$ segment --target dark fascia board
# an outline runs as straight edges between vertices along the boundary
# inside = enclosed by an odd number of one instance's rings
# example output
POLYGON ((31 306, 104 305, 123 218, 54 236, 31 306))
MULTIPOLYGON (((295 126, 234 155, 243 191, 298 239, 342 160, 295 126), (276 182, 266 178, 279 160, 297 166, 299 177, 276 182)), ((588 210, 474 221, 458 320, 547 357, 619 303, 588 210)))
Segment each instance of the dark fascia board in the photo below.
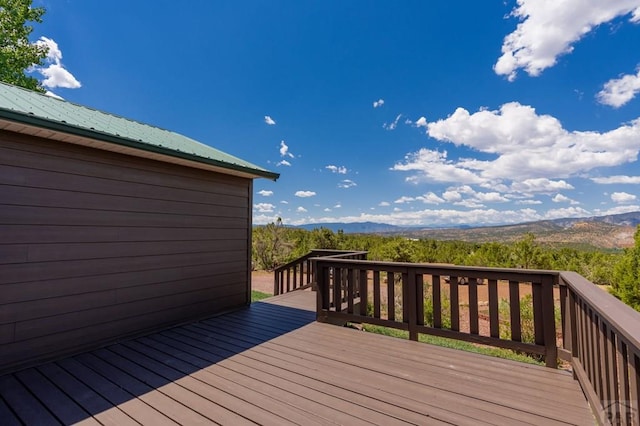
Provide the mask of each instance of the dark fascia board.
POLYGON ((88 129, 65 123, 46 119, 33 115, 0 108, 0 118, 53 131, 61 132, 87 138, 93 139, 150 152, 169 156, 235 171, 241 172, 258 177, 270 179, 276 181, 281 174, 268 171, 202 157, 176 150, 146 143, 93 130, 88 129))

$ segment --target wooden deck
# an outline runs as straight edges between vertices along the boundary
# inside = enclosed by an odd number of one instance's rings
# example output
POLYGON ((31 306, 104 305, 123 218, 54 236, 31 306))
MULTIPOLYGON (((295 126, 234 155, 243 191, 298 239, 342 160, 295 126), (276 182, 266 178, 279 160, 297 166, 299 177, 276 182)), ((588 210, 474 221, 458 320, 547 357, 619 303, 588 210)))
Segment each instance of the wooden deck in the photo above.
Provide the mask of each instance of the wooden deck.
POLYGON ((34 425, 79 423, 124 425, 131 424, 315 424, 382 425, 409 424, 514 425, 593 424, 593 418, 577 382, 566 372, 377 335, 315 322, 315 294, 308 291, 297 291, 256 303, 244 310, 113 345, 105 348, 0 377, 0 421, 1 425, 24 424, 34 425))

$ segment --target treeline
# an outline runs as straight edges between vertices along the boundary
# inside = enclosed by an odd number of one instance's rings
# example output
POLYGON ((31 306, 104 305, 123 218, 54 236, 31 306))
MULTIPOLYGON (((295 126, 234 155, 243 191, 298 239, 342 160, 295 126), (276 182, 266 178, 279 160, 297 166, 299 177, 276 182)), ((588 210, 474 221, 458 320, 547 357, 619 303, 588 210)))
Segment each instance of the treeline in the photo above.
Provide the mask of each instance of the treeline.
POLYGON ((634 308, 640 310, 640 225, 635 236, 635 247, 619 252, 550 247, 538 243, 532 233, 526 233, 515 243, 502 243, 498 242, 476 243, 457 241, 443 241, 428 239, 412 239, 371 234, 346 234, 340 231, 334 232, 323 227, 311 231, 283 226, 281 221, 264 226, 255 227, 253 237, 253 263, 255 269, 271 270, 280 265, 304 255, 313 249, 368 250, 368 260, 426 263, 446 263, 458 265, 510 268, 543 269, 574 271, 596 284, 610 286, 613 294, 634 308))

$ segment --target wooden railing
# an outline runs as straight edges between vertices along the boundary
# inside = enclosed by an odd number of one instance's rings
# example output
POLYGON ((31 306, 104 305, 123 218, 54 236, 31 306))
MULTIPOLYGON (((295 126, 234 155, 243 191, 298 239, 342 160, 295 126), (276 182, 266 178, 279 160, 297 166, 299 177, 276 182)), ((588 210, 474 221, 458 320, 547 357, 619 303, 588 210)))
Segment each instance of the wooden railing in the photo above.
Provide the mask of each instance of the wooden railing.
POLYGON ((347 259, 358 259, 362 260, 366 259, 367 251, 328 250, 326 249, 315 249, 305 255, 286 264, 277 267, 274 271, 274 295, 284 294, 291 291, 305 289, 314 285, 314 265, 311 259, 318 257, 337 257, 347 259))
POLYGON ((602 423, 640 425, 639 395, 640 391, 640 315, 576 273, 555 271, 487 268, 444 265, 377 262, 322 257, 313 259, 317 282, 317 319, 322 322, 365 323, 409 331, 409 339, 416 340, 421 333, 509 349, 530 354, 544 360, 548 367, 556 368, 560 359, 570 362, 576 379, 581 385, 598 421, 602 423))
POLYGON ((598 420, 602 423, 640 425, 640 408, 639 404, 640 384, 640 314, 595 286, 577 273, 564 271, 560 276, 560 289, 564 335, 564 347, 570 354, 574 375, 581 384, 598 420))

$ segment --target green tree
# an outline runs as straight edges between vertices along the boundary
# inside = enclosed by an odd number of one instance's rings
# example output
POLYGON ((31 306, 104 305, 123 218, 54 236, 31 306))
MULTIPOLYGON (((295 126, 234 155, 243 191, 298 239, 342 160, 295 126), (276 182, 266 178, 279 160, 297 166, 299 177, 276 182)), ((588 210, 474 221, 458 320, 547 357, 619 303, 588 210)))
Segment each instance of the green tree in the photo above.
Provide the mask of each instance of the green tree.
POLYGON ((634 235, 634 247, 625 250, 624 254, 614 268, 614 280, 611 292, 625 303, 637 310, 640 310, 640 224, 634 235))
POLYGON ((543 267, 542 251, 535 241, 535 237, 533 233, 528 232, 519 240, 513 244, 512 253, 512 258, 516 267, 527 269, 543 267))
POLYGON ((0 0, 0 81, 42 92, 45 91, 36 78, 26 75, 25 71, 35 65, 42 65, 49 49, 43 44, 29 42, 29 36, 33 30, 30 22, 41 23, 45 11, 43 7, 32 7, 32 0, 0 0))
POLYGON ((271 223, 263 227, 254 229, 253 238, 253 254, 258 266, 266 270, 272 270, 284 263, 287 258, 292 251, 293 245, 287 237, 286 230, 282 223, 282 221, 279 217, 275 223, 271 223))

